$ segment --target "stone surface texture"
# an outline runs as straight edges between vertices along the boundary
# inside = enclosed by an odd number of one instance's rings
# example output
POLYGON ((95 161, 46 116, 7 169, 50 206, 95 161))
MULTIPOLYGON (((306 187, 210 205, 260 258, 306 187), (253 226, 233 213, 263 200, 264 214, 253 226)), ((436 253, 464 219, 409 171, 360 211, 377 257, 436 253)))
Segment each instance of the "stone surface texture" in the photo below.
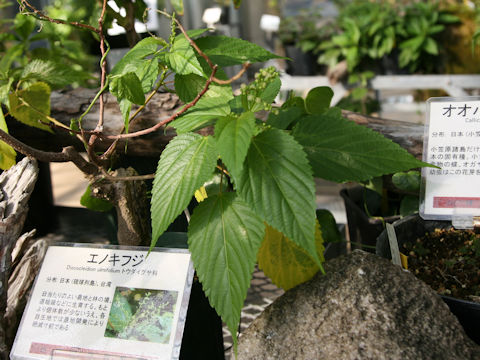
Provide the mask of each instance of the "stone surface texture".
POLYGON ((326 264, 326 275, 319 274, 310 281, 285 293, 264 311, 239 338, 238 360, 316 359, 403 359, 480 359, 480 348, 467 337, 460 325, 445 303, 426 285, 407 272, 378 256, 355 250, 352 254, 334 259, 326 264))

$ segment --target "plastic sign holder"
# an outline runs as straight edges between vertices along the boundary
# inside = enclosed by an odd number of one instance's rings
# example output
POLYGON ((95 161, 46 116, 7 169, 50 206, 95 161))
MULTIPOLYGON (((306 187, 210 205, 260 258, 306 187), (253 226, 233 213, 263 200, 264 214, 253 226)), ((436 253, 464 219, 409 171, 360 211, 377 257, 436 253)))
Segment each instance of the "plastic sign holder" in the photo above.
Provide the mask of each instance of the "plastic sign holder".
POLYGON ((57 244, 48 248, 44 261, 37 277, 10 355, 11 360, 36 359, 62 360, 66 359, 139 360, 167 360, 179 358, 180 350, 194 272, 189 250, 157 248, 148 253, 148 248, 83 244, 57 244))
POLYGON ((422 167, 422 181, 420 199, 420 216, 426 220, 451 220, 453 226, 460 229, 469 229, 480 226, 480 96, 471 96, 469 97, 439 97, 427 99, 427 105, 423 153, 423 161, 437 166, 438 168, 422 167))

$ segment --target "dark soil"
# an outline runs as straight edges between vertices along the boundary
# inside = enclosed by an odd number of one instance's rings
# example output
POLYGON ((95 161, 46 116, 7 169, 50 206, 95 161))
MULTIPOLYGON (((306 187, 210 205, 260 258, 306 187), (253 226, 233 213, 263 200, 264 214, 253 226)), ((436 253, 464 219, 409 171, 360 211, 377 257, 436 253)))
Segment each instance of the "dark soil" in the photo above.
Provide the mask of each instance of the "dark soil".
POLYGON ((408 259, 408 269, 420 279, 429 285, 440 294, 471 301, 480 302, 480 235, 468 230, 444 229, 428 233, 423 237, 417 239, 415 243, 408 243, 404 245, 408 259))

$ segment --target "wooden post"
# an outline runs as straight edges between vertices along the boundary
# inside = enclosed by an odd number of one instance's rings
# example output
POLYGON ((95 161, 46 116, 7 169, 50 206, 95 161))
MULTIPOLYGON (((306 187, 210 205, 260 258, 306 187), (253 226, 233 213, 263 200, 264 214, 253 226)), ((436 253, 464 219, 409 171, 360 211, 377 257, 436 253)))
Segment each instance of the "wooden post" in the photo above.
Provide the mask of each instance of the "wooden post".
POLYGON ((36 161, 25 157, 21 162, 4 172, 0 176, 0 312, 1 316, 0 331, 0 359, 8 359, 9 355, 9 350, 5 340, 5 322, 4 315, 6 314, 7 302, 8 281, 10 276, 11 252, 22 230, 25 219, 28 211, 28 207, 27 203, 32 192, 38 175, 38 167, 36 161))

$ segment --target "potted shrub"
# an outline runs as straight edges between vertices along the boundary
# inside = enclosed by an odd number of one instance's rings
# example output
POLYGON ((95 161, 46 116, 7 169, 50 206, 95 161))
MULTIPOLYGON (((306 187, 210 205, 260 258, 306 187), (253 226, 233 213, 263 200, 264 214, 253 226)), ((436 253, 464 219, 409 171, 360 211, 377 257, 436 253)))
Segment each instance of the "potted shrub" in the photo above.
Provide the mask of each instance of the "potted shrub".
MULTIPOLYGON (((476 343, 480 344, 480 236, 472 230, 456 230, 451 226, 451 222, 443 221, 426 221, 416 214, 406 217, 393 223, 400 251, 408 258, 407 263, 408 270, 436 290, 459 320, 466 332, 476 343)), ((378 238, 376 252, 381 256, 389 258, 391 257, 388 235, 385 230, 378 238)))
MULTIPOLYGON (((373 177, 426 165, 396 144, 377 133, 343 118, 339 108, 328 108, 334 92, 326 87, 313 88, 304 99, 292 96, 280 107, 271 105, 280 90, 280 76, 273 67, 260 70, 253 81, 242 85, 238 94, 233 93, 232 82, 240 78, 251 62, 261 62, 279 57, 245 40, 220 36, 205 36, 206 29, 185 31, 175 14, 160 13, 171 21, 172 33, 168 40, 153 36, 139 41, 107 74, 105 60, 107 53, 102 14, 97 24, 71 23, 51 18, 23 0, 24 11, 50 23, 60 23, 91 32, 100 39, 101 59, 99 90, 84 114, 65 125, 50 116, 49 100, 52 86, 58 78, 57 64, 47 59, 35 59, 22 67, 14 61, 0 62, 1 88, 0 136, 4 167, 14 163, 15 151, 46 161, 72 161, 90 180, 90 195, 111 203, 117 212, 119 244, 167 246, 161 236, 196 196, 199 203, 193 211, 188 226, 188 243, 198 278, 211 305, 227 325, 235 342, 242 307, 256 262, 282 287, 289 288, 309 279, 322 268, 323 241, 320 222, 316 221, 314 176, 335 181, 365 181, 373 177), (126 150, 118 143, 164 130, 167 126, 175 128, 176 134, 161 154, 155 174, 138 174, 131 169, 110 170, 116 154, 126 150), (80 140, 88 156, 85 160, 74 147, 67 146, 60 152, 39 151, 9 135, 3 110, 16 120, 50 133, 65 132, 80 140), (174 92, 185 104, 170 117, 159 119, 139 131, 129 131, 131 124, 159 90, 174 92), (108 118, 104 118, 104 93, 108 91, 117 99, 125 124, 124 130, 114 134, 107 133, 108 118), (95 128, 85 128, 85 118, 98 101, 101 106, 95 128), (242 64, 241 72, 228 80, 220 68, 242 64), (142 181, 154 178, 150 196, 142 181), (144 219, 145 206, 149 207, 151 223, 144 219), (269 113, 266 121, 261 120, 259 113, 269 113), (107 143, 107 150, 100 150, 100 144, 107 143)), ((178 13, 183 10, 182 1, 171 1, 178 13)), ((15 59, 10 48, 5 53, 15 59)), ((106 10, 107 2, 103 1, 101 10, 106 10)))

